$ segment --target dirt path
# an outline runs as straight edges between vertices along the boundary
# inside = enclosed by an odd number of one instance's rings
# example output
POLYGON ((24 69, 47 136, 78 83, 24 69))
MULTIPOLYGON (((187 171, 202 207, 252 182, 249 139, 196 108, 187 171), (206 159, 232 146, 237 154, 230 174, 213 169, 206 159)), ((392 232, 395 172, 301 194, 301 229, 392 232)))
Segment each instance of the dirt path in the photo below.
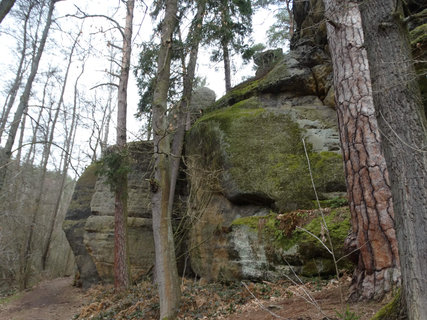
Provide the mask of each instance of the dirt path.
POLYGON ((83 304, 84 299, 83 290, 72 286, 72 278, 67 278, 60 278, 43 282, 30 291, 25 293, 17 299, 5 305, 0 305, 0 320, 67 320, 72 319, 75 314, 79 312, 83 304))

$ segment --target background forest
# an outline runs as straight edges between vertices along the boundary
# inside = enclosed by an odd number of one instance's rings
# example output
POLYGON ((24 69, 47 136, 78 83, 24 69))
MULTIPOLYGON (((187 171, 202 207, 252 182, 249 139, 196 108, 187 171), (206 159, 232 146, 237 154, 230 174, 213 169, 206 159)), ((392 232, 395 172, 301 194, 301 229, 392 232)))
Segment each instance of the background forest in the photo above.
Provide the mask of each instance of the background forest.
MULTIPOLYGON (((44 279, 74 274, 76 283, 86 288, 97 283, 114 283, 115 293, 132 292, 147 279, 155 279, 160 306, 154 311, 133 307, 135 319, 144 314, 165 319, 179 318, 187 297, 184 275, 213 283, 245 280, 277 282, 284 278, 302 287, 301 277, 336 277, 339 284, 344 273, 352 274, 348 301, 380 300, 403 290, 396 299, 401 305, 401 316, 410 319, 427 319, 426 249, 425 240, 427 174, 426 69, 426 5, 421 1, 259 0, 141 1, 119 0, 114 3, 95 1, 85 4, 69 0, 2 0, 0 5, 2 52, 0 143, 0 291, 5 295, 28 288, 44 279)), ((350 319, 355 314, 342 312, 339 318, 350 319)), ((259 289, 241 284, 251 293, 259 289)))

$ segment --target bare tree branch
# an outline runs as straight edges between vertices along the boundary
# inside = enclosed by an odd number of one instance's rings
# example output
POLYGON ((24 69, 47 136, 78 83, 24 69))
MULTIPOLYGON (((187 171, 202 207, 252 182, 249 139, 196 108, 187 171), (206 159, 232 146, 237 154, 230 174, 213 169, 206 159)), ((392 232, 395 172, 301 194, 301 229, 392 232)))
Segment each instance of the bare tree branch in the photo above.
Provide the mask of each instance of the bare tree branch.
POLYGON ((121 34, 121 35, 124 39, 125 36, 124 31, 121 25, 115 20, 108 16, 100 14, 88 14, 83 11, 77 6, 75 4, 76 9, 84 16, 74 15, 76 14, 71 15, 71 14, 66 15, 66 17, 73 17, 78 19, 95 18, 102 18, 106 19, 112 23, 114 24, 121 34))
POLYGON ((95 86, 90 88, 90 90, 92 90, 102 86, 113 86, 118 88, 119 87, 118 84, 109 82, 110 83, 103 83, 96 85, 95 86))

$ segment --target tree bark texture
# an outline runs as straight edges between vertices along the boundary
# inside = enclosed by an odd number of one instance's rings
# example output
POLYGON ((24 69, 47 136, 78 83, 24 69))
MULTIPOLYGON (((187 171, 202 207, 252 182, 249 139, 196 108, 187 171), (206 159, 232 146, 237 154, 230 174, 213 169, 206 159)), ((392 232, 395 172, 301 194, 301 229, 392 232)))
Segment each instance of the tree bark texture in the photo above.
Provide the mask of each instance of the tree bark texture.
POLYGON ((37 51, 32 61, 30 73, 25 86, 24 91, 21 96, 20 101, 14 116, 8 135, 7 141, 3 151, 5 156, 0 156, 1 163, 0 164, 0 192, 3 188, 4 182, 6 175, 7 165, 11 158, 12 148, 15 141, 17 131, 23 114, 25 109, 28 105, 33 83, 38 70, 39 64, 46 42, 49 30, 52 22, 52 18, 55 2, 55 0, 51 0, 49 3, 47 18, 37 51))
POLYGON ((167 115, 167 99, 170 77, 170 70, 172 47, 172 34, 175 28, 177 21, 177 0, 168 0, 166 3, 165 15, 161 27, 161 44, 158 59, 158 69, 153 98, 153 128, 154 150, 155 166, 154 178, 151 182, 152 196, 153 230, 155 246, 157 283, 159 291, 160 305, 160 319, 175 319, 178 311, 180 299, 180 287, 177 269, 171 218, 169 207, 170 179, 170 139, 168 130, 167 115))
POLYGON ((381 148, 381 140, 375 115, 368 61, 364 43, 360 13, 356 1, 332 0, 324 0, 326 17, 328 19, 327 30, 334 71, 334 80, 341 145, 343 154, 352 225, 352 238, 356 240, 354 244, 359 250, 359 261, 353 276, 353 281, 350 299, 354 300, 380 298, 394 287, 399 284, 400 278, 398 248, 394 226, 394 216, 391 192, 386 164, 381 148))
POLYGON ((409 319, 427 319, 427 197, 427 124, 411 55, 411 51, 406 26, 403 22, 402 5, 401 1, 383 0, 364 0, 360 7, 365 35, 365 42, 370 63, 374 102, 377 110, 379 128, 383 137, 383 148, 390 174, 396 221, 396 227, 400 253, 403 292, 409 319))
MULTIPOLYGON (((116 186, 115 195, 115 230, 114 261, 115 289, 119 290, 128 289, 130 282, 128 245, 127 232, 127 185, 128 181, 127 176, 127 172, 124 172, 122 177, 118 180, 120 184, 116 186)), ((117 133, 117 140, 118 152, 123 153, 126 146, 126 134, 127 126, 126 122, 127 112, 127 91, 130 67, 132 36, 132 29, 134 6, 134 0, 128 0, 126 3, 127 12, 126 17, 126 21, 123 40, 123 53, 121 65, 121 70, 118 93, 117 133)))

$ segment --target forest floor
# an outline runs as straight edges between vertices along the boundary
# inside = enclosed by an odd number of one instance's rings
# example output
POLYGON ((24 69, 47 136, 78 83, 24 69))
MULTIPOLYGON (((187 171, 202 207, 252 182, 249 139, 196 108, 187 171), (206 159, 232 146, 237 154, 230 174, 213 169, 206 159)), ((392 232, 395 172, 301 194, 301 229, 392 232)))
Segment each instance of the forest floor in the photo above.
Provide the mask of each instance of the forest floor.
MULTIPOLYGON (((339 285, 336 281, 316 281, 308 282, 303 286, 297 286, 285 281, 276 283, 264 282, 259 283, 245 282, 231 284, 209 284, 191 280, 183 279, 181 308, 178 319, 273 320, 277 319, 298 320, 350 319, 368 320, 388 301, 376 302, 361 302, 350 304, 340 302, 341 290, 344 297, 347 293, 350 278, 346 277, 339 285), (306 301, 312 298, 307 298, 306 292, 314 299, 311 303, 306 301)), ((61 278, 53 280, 44 281, 31 290, 20 295, 15 300, 0 304, 0 320, 28 320, 111 319, 159 319, 159 307, 154 286, 148 281, 143 282, 122 294, 115 294, 113 288, 109 286, 98 286, 85 292, 80 289, 73 287, 71 278, 61 278)))
POLYGON ((83 290, 72 286, 73 278, 68 276, 67 278, 59 278, 52 280, 43 281, 33 288, 15 296, 0 304, 0 320, 68 320, 73 318, 75 314, 79 313, 85 301, 85 295, 83 290))

